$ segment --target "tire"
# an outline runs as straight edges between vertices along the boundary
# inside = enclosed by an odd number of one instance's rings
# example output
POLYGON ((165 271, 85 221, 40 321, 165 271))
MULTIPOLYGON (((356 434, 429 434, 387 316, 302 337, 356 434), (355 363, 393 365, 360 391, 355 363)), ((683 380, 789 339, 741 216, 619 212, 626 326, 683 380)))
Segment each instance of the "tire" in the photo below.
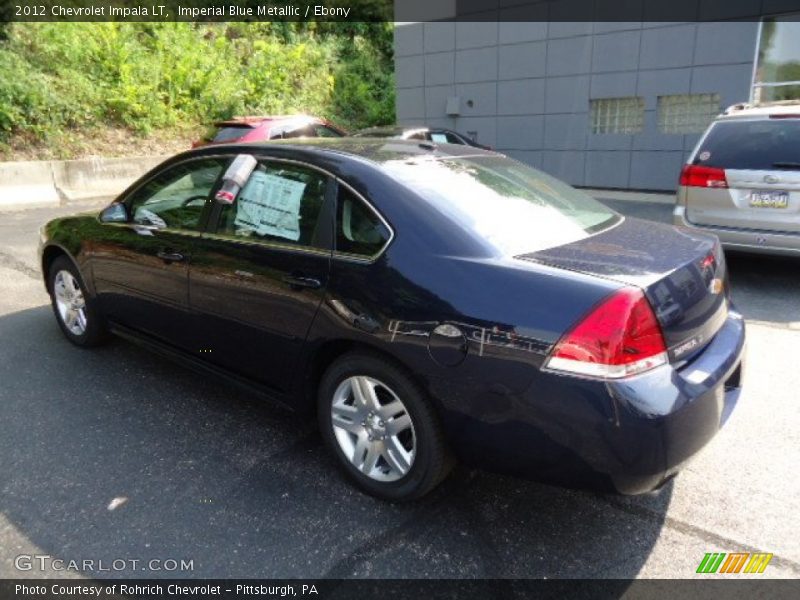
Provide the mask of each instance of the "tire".
POLYGON ((432 490, 447 476, 454 464, 437 415, 421 390, 402 369, 385 359, 361 352, 347 354, 336 360, 323 375, 318 392, 318 420, 325 443, 335 456, 340 466, 355 485, 369 494, 388 501, 408 501, 420 498, 432 490))
POLYGON ((51 299, 51 304, 58 324, 67 339, 78 347, 94 347, 108 340, 108 331, 103 318, 97 307, 95 299, 89 295, 84 282, 76 265, 65 256, 60 256, 53 261, 48 274, 48 289, 51 299))

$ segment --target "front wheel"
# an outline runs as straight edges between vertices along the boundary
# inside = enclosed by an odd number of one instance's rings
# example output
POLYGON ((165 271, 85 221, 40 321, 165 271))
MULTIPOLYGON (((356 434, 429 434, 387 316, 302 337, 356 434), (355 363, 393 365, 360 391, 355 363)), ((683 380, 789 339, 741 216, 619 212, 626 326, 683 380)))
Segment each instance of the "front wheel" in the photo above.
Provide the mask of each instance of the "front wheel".
POLYGON ((445 478, 453 465, 437 415, 414 382, 396 365, 375 356, 354 353, 343 356, 333 363, 322 378, 318 398, 318 415, 323 436, 327 445, 336 456, 340 465, 354 483, 366 492, 383 499, 395 501, 413 500, 427 494, 445 478))
POLYGON ((94 299, 89 296, 84 283, 76 266, 65 255, 54 260, 49 270, 48 285, 52 306, 58 323, 62 331, 69 341, 78 346, 87 347, 98 345, 107 340, 107 331, 101 315, 95 304, 94 299))

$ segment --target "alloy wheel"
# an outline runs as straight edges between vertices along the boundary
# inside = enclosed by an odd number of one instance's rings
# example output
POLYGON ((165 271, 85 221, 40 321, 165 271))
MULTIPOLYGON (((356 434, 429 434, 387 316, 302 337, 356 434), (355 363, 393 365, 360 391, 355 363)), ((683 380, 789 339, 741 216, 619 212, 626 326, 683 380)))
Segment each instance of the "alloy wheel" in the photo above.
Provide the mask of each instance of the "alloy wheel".
POLYGON ((341 450, 352 465, 365 475, 374 480, 384 482, 398 481, 410 471, 416 455, 416 437, 412 420, 406 407, 394 391, 386 384, 374 378, 365 376, 353 376, 344 380, 337 388, 333 396, 331 406, 331 418, 335 437, 341 450))
POLYGON ((87 324, 86 306, 84 297, 79 284, 73 274, 66 270, 59 270, 54 279, 53 290, 59 317, 68 331, 74 335, 81 336, 86 332, 87 324))

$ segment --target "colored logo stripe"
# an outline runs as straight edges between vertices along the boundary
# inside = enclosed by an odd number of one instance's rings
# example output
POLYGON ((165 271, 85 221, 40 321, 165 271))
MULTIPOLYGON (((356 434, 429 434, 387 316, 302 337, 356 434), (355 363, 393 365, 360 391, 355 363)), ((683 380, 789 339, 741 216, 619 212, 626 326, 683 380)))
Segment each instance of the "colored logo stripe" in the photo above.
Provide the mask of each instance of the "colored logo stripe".
POLYGON ((750 553, 730 553, 720 569, 720 573, 739 573, 744 565, 750 553))
POLYGON ((741 573, 744 566, 744 573, 756 574, 757 573, 763 573, 773 556, 773 553, 732 553, 728 554, 724 553, 706 553, 697 569, 697 573, 711 574, 718 573, 741 573))
POLYGON ((772 553, 762 553, 758 554, 753 554, 750 560, 744 570, 745 573, 763 573, 766 567, 772 559, 773 555, 772 553))
POLYGON ((699 573, 716 573, 722 561, 726 555, 725 553, 706 553, 696 572, 699 573))

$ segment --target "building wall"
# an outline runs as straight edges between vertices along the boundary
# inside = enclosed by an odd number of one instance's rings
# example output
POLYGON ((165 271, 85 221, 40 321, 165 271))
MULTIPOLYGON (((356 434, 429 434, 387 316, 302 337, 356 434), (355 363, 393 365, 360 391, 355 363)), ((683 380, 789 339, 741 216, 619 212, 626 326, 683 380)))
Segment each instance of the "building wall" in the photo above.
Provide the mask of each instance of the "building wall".
POLYGON ((722 107, 748 100, 758 31, 757 21, 692 23, 456 22, 398 24, 395 30, 395 52, 398 123, 444 126, 464 132, 477 132, 477 140, 578 186, 653 190, 674 190, 680 167, 700 135, 663 134, 657 130, 656 99, 662 94, 719 93, 722 107), (590 133, 590 99, 639 95, 645 102, 644 129, 636 135, 590 133), (460 117, 447 117, 445 109, 448 96, 460 97, 460 117))

